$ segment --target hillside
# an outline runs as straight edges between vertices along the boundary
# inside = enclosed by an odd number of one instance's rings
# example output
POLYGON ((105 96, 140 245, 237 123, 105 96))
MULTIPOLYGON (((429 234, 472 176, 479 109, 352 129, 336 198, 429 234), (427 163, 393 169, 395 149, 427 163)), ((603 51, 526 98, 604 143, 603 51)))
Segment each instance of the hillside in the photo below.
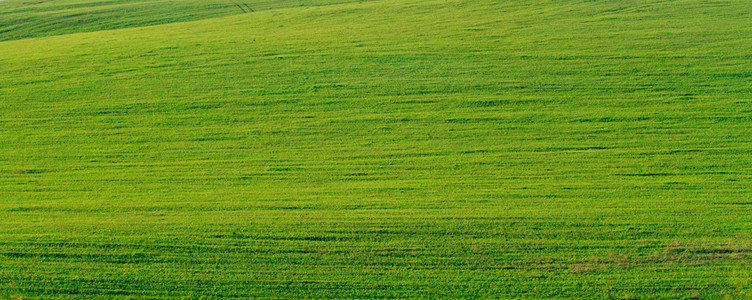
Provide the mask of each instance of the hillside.
POLYGON ((17 0, 0 0, 0 41, 75 33, 135 27, 191 21, 231 15, 243 14, 272 9, 295 7, 317 6, 351 2, 355 0, 45 0, 39 1, 17 0))
POLYGON ((383 0, 363 2, 273 2, 250 13, 237 13, 231 3, 171 1, 177 11, 165 25, 160 1, 49 1, 51 19, 68 20, 68 10, 91 9, 106 23, 53 26, 35 17, 44 9, 15 0, 5 0, 0 9, 12 9, 15 28, 0 35, 0 117, 0 298, 34 299, 273 298, 737 298, 752 296, 752 201, 752 110, 751 91, 752 5, 748 1, 654 0, 600 1, 383 0))

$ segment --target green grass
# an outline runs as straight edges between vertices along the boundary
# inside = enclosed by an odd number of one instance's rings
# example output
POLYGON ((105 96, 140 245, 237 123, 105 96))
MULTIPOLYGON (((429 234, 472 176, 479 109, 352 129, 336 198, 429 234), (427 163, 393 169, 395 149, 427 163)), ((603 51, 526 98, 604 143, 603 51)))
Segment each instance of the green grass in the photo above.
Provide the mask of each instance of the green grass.
MULTIPOLYGON (((35 37, 0 43, 0 272, 0 298, 135 298, 738 298, 751 297, 752 215, 752 108, 751 93, 752 5, 747 1, 537 1, 383 0, 320 6, 281 5, 252 13, 220 17, 224 10, 203 9, 213 2, 175 2, 177 15, 203 16, 198 21, 53 36, 31 24, 3 37, 35 37)), ((154 24, 153 10, 146 9, 140 22, 107 21, 126 26, 154 24)), ((54 34, 97 29, 60 27, 54 34)), ((127 2, 144 7, 158 2, 127 2)))
POLYGON ((0 41, 75 33, 115 29, 191 21, 216 17, 249 13, 265 10, 292 7, 315 6, 352 2, 356 0, 43 0, 39 1, 27 0, 0 0, 0 41))

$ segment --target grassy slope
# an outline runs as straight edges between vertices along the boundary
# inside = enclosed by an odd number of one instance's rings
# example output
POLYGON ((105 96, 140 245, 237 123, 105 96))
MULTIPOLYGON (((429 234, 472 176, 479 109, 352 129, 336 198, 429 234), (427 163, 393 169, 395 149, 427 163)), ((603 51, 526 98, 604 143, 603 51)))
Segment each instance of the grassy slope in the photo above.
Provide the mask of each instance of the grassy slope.
POLYGON ((750 294, 752 148, 750 89, 752 31, 748 1, 486 1, 387 0, 378 2, 277 10, 179 24, 4 42, 0 46, 0 292, 9 295, 72 297, 345 297, 688 297, 750 294))
POLYGON ((1 0, 0 5, 0 41, 74 33, 153 25, 197 20, 223 16, 240 14, 278 8, 325 5, 350 2, 355 0, 49 0, 39 1, 17 0, 1 0))

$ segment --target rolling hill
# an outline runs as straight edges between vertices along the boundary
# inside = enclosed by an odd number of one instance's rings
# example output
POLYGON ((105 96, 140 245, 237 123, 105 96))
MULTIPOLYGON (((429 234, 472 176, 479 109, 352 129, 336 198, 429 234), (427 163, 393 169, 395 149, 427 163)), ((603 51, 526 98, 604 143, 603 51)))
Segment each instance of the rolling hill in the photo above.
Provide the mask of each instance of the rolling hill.
POLYGON ((752 48, 752 5, 748 1, 660 0, 599 1, 493 0, 261 1, 27 1, 0 1, 0 193, 0 297, 21 299, 314 298, 740 298, 752 296, 752 186, 752 63, 747 49, 752 48))

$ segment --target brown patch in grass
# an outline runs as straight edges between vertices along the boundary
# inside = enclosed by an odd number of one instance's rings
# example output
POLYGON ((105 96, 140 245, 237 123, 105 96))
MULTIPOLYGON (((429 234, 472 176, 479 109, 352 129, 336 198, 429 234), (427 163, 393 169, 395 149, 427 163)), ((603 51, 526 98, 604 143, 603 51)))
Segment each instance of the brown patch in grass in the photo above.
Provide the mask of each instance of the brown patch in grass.
POLYGON ((14 170, 9 173, 14 174, 30 174, 41 173, 41 170, 29 169, 23 168, 25 169, 20 169, 14 170))
POLYGON ((607 256, 590 257, 566 263, 568 273, 581 273, 596 272, 611 268, 627 269, 643 265, 656 264, 672 264, 701 265, 710 263, 714 261, 725 260, 739 261, 743 262, 752 259, 752 242, 748 239, 735 239, 729 240, 724 243, 714 244, 683 243, 676 241, 667 244, 662 249, 647 255, 638 255, 632 256, 611 254, 607 256))
POLYGON ((752 244, 744 240, 728 241, 722 244, 708 245, 703 245, 695 243, 681 243, 677 241, 666 245, 663 251, 653 255, 652 259, 662 262, 673 263, 688 263, 696 265, 703 264, 713 260, 723 259, 730 260, 746 260, 752 257, 752 244))

